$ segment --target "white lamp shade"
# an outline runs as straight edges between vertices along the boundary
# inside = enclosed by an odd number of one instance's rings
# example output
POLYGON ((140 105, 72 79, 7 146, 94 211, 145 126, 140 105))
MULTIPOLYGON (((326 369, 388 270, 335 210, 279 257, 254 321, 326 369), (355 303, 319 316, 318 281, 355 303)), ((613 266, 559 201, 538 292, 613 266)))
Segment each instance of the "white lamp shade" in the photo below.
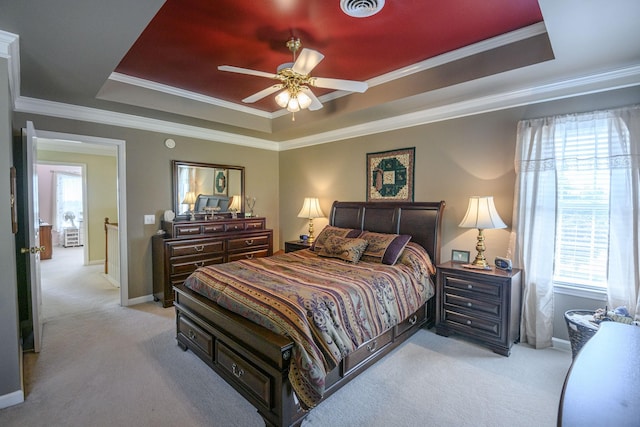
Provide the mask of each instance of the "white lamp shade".
POLYGON ((241 196, 239 195, 235 195, 231 197, 231 202, 228 208, 229 211, 240 211, 241 209, 241 196))
POLYGON ((195 193, 196 192, 190 191, 186 193, 184 198, 182 202, 182 204, 188 204, 190 205, 195 203, 196 202, 196 198, 195 193))
POLYGON ((286 89, 282 91, 275 97, 276 104, 277 103, 280 107, 284 108, 287 107, 290 97, 289 91, 286 89))
POLYGON ((308 197, 304 199, 303 206, 297 216, 300 218, 308 218, 306 219, 321 218, 325 216, 321 209, 318 198, 312 198, 308 197))
POLYGON ((462 221, 458 226, 464 228, 489 229, 506 228, 506 224, 502 220, 496 210, 492 196, 484 196, 482 197, 474 196, 469 198, 469 203, 467 211, 462 221))

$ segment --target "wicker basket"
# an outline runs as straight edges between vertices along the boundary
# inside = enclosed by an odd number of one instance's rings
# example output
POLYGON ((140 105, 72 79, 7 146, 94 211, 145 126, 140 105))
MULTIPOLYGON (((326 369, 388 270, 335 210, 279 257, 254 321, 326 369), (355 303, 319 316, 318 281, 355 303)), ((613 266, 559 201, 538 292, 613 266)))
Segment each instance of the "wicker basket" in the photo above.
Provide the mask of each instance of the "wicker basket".
POLYGON ((568 330, 572 351, 572 357, 575 358, 579 351, 584 345, 598 330, 598 325, 592 323, 587 320, 593 320, 594 311, 582 310, 568 310, 564 315, 568 330))

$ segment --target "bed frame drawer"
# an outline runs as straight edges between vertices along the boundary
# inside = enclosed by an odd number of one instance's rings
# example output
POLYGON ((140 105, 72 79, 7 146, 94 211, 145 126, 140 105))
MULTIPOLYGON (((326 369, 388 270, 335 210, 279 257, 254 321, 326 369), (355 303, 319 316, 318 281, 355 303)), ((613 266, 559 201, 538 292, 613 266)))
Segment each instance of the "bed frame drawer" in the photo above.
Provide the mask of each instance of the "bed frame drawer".
POLYGON ((232 376, 234 381, 240 384, 262 403, 268 407, 271 407, 271 382, 270 377, 265 374, 255 367, 241 356, 219 341, 216 341, 216 363, 225 371, 232 376))
POLYGON ((343 376, 348 374, 352 370, 362 363, 373 356, 394 340, 393 339, 393 328, 378 337, 363 344, 356 350, 344 359, 344 369, 343 376))
POLYGON ((192 349, 194 345, 205 353, 209 358, 213 359, 213 337, 187 318, 179 314, 178 313, 177 321, 178 333, 190 342, 192 349))
POLYGON ((426 308, 421 308, 406 319, 402 322, 396 326, 396 337, 404 333, 416 325, 421 325, 425 322, 426 318, 426 308))

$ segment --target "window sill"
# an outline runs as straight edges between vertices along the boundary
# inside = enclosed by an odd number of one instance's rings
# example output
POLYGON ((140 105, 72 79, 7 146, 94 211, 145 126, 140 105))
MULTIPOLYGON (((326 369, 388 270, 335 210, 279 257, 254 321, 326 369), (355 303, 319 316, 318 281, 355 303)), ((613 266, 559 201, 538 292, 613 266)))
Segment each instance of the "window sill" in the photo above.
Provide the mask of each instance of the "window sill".
POLYGON ((580 287, 573 286, 565 284, 559 284, 555 283, 553 288, 555 293, 572 296, 583 298, 591 299, 599 301, 607 301, 607 295, 605 290, 595 289, 591 289, 580 287))

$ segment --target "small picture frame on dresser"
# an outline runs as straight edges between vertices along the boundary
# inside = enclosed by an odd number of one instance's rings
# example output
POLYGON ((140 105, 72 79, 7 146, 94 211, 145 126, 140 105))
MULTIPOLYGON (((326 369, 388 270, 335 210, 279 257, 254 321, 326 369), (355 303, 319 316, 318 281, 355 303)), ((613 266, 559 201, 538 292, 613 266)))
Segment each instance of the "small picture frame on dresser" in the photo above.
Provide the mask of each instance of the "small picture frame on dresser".
POLYGON ((452 252, 451 257, 451 261, 455 263, 469 263, 470 255, 470 251, 466 251, 453 249, 452 252))

